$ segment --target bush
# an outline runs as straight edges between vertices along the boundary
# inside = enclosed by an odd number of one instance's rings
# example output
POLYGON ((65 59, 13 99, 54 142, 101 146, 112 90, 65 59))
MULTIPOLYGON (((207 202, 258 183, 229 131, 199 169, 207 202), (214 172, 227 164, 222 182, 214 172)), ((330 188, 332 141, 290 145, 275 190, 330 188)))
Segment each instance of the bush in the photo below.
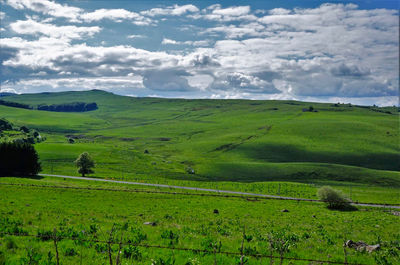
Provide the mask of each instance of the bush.
POLYGON ((320 200, 326 203, 328 208, 333 209, 344 209, 349 207, 350 205, 350 200, 345 197, 340 191, 335 190, 328 186, 324 186, 319 189, 317 193, 320 200))
POLYGON ((78 254, 74 248, 67 248, 64 253, 65 256, 76 256, 78 254))
POLYGON ((25 176, 36 175, 41 170, 41 166, 39 162, 39 158, 37 152, 31 144, 20 141, 14 142, 8 142, 0 143, 0 176, 25 176))

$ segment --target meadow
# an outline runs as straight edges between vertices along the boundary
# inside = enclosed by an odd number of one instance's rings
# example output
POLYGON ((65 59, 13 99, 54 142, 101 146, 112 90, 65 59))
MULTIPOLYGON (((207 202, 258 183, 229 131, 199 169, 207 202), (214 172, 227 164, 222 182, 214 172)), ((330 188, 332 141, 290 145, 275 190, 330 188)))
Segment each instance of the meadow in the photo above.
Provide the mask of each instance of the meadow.
POLYGON ((214 197, 178 194, 146 193, 150 189, 139 189, 140 192, 130 192, 132 188, 121 185, 105 183, 97 184, 88 189, 88 184, 82 181, 49 178, 37 179, 27 179, 3 178, 0 187, 1 192, 0 207, 1 218, 0 223, 2 239, 0 250, 8 264, 20 264, 36 258, 41 262, 30 264, 55 264, 56 253, 52 236, 55 230, 58 237, 57 248, 60 264, 109 264, 109 252, 115 265, 119 251, 121 264, 240 264, 240 256, 245 264, 280 264, 280 255, 284 257, 281 264, 321 264, 317 262, 303 261, 301 259, 310 259, 342 263, 346 261, 350 264, 397 264, 399 260, 400 235, 398 229, 398 217, 389 209, 361 208, 357 211, 330 211, 321 203, 241 198, 214 197), (361 240, 370 244, 381 244, 381 250, 373 253, 361 252, 348 248, 343 248, 344 241, 350 240, 357 241, 361 240), (21 186, 5 185, 3 184, 18 184, 43 186, 21 186), (107 242, 114 242, 109 251, 107 242), (266 255, 259 258, 254 254, 266 255), (13 236, 15 234, 32 236, 13 236), (66 187, 83 188, 72 189, 66 187))
MULTIPOLYGON (((38 131, 46 140, 35 144, 45 174, 79 176, 73 161, 83 152, 89 152, 97 164, 91 177, 239 191, 314 199, 320 186, 329 185, 341 191, 353 201, 389 204, 400 204, 400 182, 399 113, 396 107, 379 108, 340 104, 287 101, 224 100, 198 100, 124 97, 97 90, 92 91, 31 94, 7 96, 6 100, 30 105, 34 108, 41 104, 62 104, 82 101, 98 103, 98 110, 79 113, 52 112, 17 108, 0 105, 0 118, 5 118, 16 126, 25 126, 38 131)), ((119 252, 123 264, 174 264, 215 264, 240 264, 240 252, 246 260, 246 264, 271 264, 270 258, 254 257, 258 254, 274 257, 275 265, 280 263, 279 256, 284 252, 283 264, 321 264, 317 262, 294 260, 307 259, 365 264, 395 264, 399 262, 400 235, 398 231, 399 217, 390 209, 361 207, 356 211, 330 211, 322 203, 177 194, 149 193, 144 191, 170 191, 162 188, 140 188, 144 192, 128 192, 134 187, 117 184, 58 179, 50 177, 31 178, 0 178, 0 249, 7 264, 16 264, 40 256, 42 264, 55 264, 55 249, 51 236, 55 229, 59 236, 60 264, 109 264, 109 251, 115 264, 119 252), (382 245, 381 251, 371 253, 342 248, 344 243, 348 239, 382 245), (111 236, 114 243, 110 250, 107 243, 111 236), (13 231, 31 236, 12 236, 13 231), (143 245, 161 246, 166 248, 147 247, 143 245), (189 248, 197 251, 180 250, 178 248, 189 248)), ((1 140, 18 137, 18 132, 5 132, 1 140)))

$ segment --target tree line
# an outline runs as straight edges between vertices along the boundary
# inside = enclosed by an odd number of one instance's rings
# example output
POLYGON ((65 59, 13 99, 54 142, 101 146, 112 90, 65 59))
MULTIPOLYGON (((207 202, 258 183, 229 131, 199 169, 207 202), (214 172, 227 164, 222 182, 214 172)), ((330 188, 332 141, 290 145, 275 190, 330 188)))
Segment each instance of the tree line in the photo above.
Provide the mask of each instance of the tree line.
POLYGON ((90 111, 98 109, 98 105, 94 102, 90 103, 80 102, 74 102, 72 103, 54 104, 50 105, 46 105, 44 104, 38 105, 37 109, 40 110, 48 111, 63 112, 81 112, 90 111))
MULTIPOLYGON (((83 112, 90 111, 98 109, 97 103, 93 102, 89 103, 83 102, 72 102, 72 103, 50 104, 52 105, 42 104, 41 104, 37 106, 37 110, 49 111, 60 112, 83 112)), ((0 105, 1 105, 18 108, 29 109, 33 109, 35 108, 27 104, 20 103, 2 100, 0 100, 0 105)))

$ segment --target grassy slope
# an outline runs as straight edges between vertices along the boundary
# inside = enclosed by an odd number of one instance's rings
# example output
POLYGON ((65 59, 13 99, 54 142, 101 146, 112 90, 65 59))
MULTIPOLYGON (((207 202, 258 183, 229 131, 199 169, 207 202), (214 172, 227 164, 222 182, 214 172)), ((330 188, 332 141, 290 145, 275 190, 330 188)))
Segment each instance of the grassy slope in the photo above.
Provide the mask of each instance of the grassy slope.
MULTIPOLYGON (((8 97, 7 100, 35 105, 43 103, 49 104, 66 103, 76 101, 97 102, 99 110, 83 113, 59 113, 19 109, 0 106, 1 115, 16 124, 38 129, 48 140, 35 146, 40 155, 45 173, 76 174, 72 161, 83 151, 90 151, 97 163, 96 176, 152 181, 156 180, 175 179, 214 181, 260 182, 272 180, 311 183, 354 183, 385 187, 400 187, 399 138, 399 117, 393 108, 392 115, 352 106, 310 103, 287 101, 209 100, 194 100, 122 97, 101 91, 30 94, 8 97), (68 144, 66 137, 70 134, 82 136, 75 144, 68 144), (306 108, 312 104, 318 112, 302 112, 302 108, 306 108), (195 169, 196 175, 190 175, 184 170, 189 166, 195 169), (144 154, 144 150, 148 150, 150 154, 144 154)), ((400 199, 396 188, 391 201, 400 199)))

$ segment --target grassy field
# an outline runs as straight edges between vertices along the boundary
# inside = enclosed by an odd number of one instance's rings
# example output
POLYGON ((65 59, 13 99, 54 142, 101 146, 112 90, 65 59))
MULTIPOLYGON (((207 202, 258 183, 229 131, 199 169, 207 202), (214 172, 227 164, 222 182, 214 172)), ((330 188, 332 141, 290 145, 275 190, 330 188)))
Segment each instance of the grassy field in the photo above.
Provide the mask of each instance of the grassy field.
POLYGON ((307 199, 315 196, 316 187, 327 184, 340 188, 354 200, 372 202, 400 203, 399 115, 397 108, 366 108, 342 104, 338 105, 289 101, 209 100, 197 100, 124 97, 97 90, 93 91, 31 94, 6 97, 8 100, 32 105, 68 103, 78 101, 97 102, 99 110, 81 113, 61 113, 22 109, 0 106, 0 116, 20 126, 24 125, 39 131, 47 140, 35 145, 40 155, 44 173, 78 175, 73 162, 81 152, 88 151, 96 161, 95 177, 173 184, 253 191, 264 193, 288 195, 304 188, 307 199), (288 189, 279 188, 278 181, 288 184, 288 189), (311 105, 317 112, 302 112, 311 105), (75 144, 69 144, 67 138, 75 138, 75 144), (195 175, 186 171, 194 168, 195 175), (384 113, 389 110, 392 114, 384 113))
MULTIPOLYGON (((400 179, 399 112, 395 107, 382 108, 289 101, 197 100, 124 97, 97 90, 95 91, 31 94, 6 97, 6 100, 29 104, 34 107, 40 104, 57 104, 81 101, 98 103, 98 110, 80 113, 59 113, 0 106, 0 118, 5 118, 16 126, 26 126, 39 132, 46 140, 34 145, 40 157, 44 173, 78 176, 74 161, 83 151, 89 152, 96 162, 95 172, 91 177, 239 191, 315 199, 318 188, 324 185, 334 186, 354 201, 376 203, 400 204, 400 179), (312 106, 316 112, 303 111, 312 106)), ((356 211, 331 211, 320 203, 204 196, 179 194, 147 193, 139 186, 140 192, 129 192, 134 186, 43 177, 31 178, 0 178, 0 264, 27 264, 36 257, 41 262, 29 264, 55 264, 55 243, 47 237, 56 229, 58 236, 68 237, 57 242, 61 264, 110 264, 107 241, 117 242, 110 250, 115 265, 118 251, 125 264, 240 264, 240 253, 242 249, 248 264, 271 264, 270 259, 251 257, 255 253, 279 257, 283 248, 285 258, 326 260, 341 262, 345 260, 365 264, 399 264, 400 235, 398 229, 399 218, 389 209, 360 208, 356 211), (342 244, 348 239, 382 245, 382 250, 372 253, 346 249, 346 258, 342 244), (123 244, 119 250, 119 241, 141 245, 136 247, 123 244), (31 236, 17 236, 7 235, 17 232, 31 236), (191 248, 197 251, 183 251, 175 248, 191 248), (214 254, 214 252, 231 252, 236 254, 214 254), (165 248, 147 247, 143 245, 158 245, 165 248), (154 227, 144 222, 155 222, 154 227)), ((20 134, 16 130, 3 132, 1 140, 17 139, 20 134)), ((320 264, 315 262, 284 259, 282 264, 320 264)), ((150 191, 171 191, 163 188, 154 188, 150 191)))
MULTIPOLYGON (((60 237, 74 237, 74 240, 60 238, 58 245, 60 264, 91 264, 109 264, 108 246, 105 242, 110 241, 110 234, 113 227, 112 240, 116 242, 167 247, 167 249, 143 247, 132 247, 116 244, 112 246, 111 253, 114 264, 120 248, 122 264, 215 264, 239 264, 240 255, 213 254, 217 252, 241 253, 242 241, 246 264, 271 264, 270 258, 258 258, 250 256, 255 253, 279 257, 273 259, 278 265, 283 245, 288 246, 288 250, 283 252, 284 258, 324 260, 344 262, 345 258, 343 244, 346 240, 363 241, 369 244, 381 244, 382 250, 373 253, 361 252, 350 249, 346 250, 347 261, 351 263, 368 264, 398 264, 399 260, 400 235, 398 229, 398 217, 386 209, 361 208, 357 211, 333 211, 326 209, 323 204, 318 203, 272 200, 248 200, 244 198, 230 198, 187 195, 153 194, 144 193, 150 189, 142 189, 143 193, 127 192, 133 188, 117 184, 102 183, 89 186, 91 188, 110 189, 121 189, 125 191, 115 191, 2 185, 5 183, 43 185, 84 188, 88 188, 88 182, 50 178, 29 179, 2 178, 0 188, 1 193, 0 204, 0 233, 16 233, 32 235, 37 237, 3 235, 1 239, 0 251, 8 264, 27 264, 27 260, 40 257, 42 264, 47 264, 50 254, 51 261, 55 262, 55 250, 54 243, 49 237, 56 231, 60 237), (178 250, 180 247, 208 251, 212 252, 208 253, 178 250), (155 226, 144 224, 151 221, 155 226), (281 212, 285 208, 289 212, 281 212)), ((319 264, 302 261, 283 259, 283 264, 319 264)))

